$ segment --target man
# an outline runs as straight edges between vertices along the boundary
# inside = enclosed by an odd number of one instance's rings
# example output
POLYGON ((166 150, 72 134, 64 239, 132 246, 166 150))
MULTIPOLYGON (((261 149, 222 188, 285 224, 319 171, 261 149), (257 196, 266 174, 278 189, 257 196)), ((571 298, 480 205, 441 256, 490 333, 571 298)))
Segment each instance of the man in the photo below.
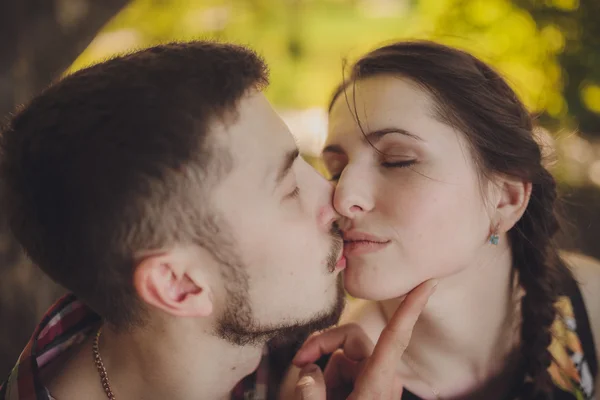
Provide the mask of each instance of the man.
POLYGON ((253 51, 233 45, 197 42, 160 46, 119 57, 78 72, 54 84, 13 117, 2 134, 0 171, 12 230, 27 253, 42 270, 72 293, 58 302, 39 325, 9 379, 0 390, 0 399, 225 399, 240 380, 257 368, 264 343, 272 338, 325 328, 337 322, 344 302, 339 272, 343 269, 342 242, 334 223, 336 215, 330 203, 332 187, 301 159, 290 133, 260 91, 267 85, 267 67, 253 51))

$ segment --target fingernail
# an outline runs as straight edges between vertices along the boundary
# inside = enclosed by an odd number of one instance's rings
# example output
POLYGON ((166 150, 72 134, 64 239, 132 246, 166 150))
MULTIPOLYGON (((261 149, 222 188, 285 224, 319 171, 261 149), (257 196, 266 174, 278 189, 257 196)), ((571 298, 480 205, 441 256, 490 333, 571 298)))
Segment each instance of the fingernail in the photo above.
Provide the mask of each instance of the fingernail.
POLYGON ((299 379, 296 385, 300 392, 301 398, 303 400, 309 400, 317 398, 316 385, 316 380, 312 375, 318 371, 319 367, 314 364, 309 364, 300 370, 299 379))
POLYGON ((308 376, 304 376, 299 379, 297 385, 304 389, 307 387, 314 385, 316 383, 315 379, 311 376, 307 375, 308 376))
POLYGON ((313 393, 316 382, 314 378, 310 376, 304 376, 298 380, 297 385, 300 391, 301 399, 304 400, 309 400, 314 397, 314 393, 313 393))

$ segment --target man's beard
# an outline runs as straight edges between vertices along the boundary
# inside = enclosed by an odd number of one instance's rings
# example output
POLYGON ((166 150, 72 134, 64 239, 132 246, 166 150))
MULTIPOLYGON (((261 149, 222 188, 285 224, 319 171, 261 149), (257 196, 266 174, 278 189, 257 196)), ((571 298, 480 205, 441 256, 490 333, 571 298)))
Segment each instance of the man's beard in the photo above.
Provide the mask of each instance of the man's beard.
MULTIPOLYGON (((302 341, 312 333, 333 326, 339 321, 345 305, 345 296, 342 275, 338 276, 336 284, 336 298, 334 304, 327 310, 321 312, 309 319, 295 322, 277 325, 264 325, 253 319, 253 313, 249 298, 249 278, 238 259, 234 265, 230 264, 223 267, 228 270, 226 278, 227 285, 226 289, 228 300, 225 311, 217 322, 216 335, 233 344, 241 346, 261 346, 270 340, 280 345, 302 341)), ((339 253, 343 246, 340 230, 335 224, 330 231, 333 240, 330 252, 327 258, 327 273, 334 273, 339 253)))

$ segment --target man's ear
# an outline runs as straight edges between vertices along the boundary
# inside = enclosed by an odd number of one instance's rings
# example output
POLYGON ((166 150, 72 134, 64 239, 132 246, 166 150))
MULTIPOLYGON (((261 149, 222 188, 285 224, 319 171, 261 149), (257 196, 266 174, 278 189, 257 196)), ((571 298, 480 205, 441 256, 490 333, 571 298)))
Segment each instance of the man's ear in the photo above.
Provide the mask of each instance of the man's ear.
POLYGON ((508 177, 499 177, 495 183, 498 190, 494 214, 495 212, 496 229, 500 232, 507 232, 518 222, 523 215, 528 205, 531 196, 532 186, 531 182, 521 180, 508 177))
POLYGON ((211 315, 213 308, 213 299, 206 275, 195 270, 191 273, 193 264, 199 262, 197 255, 192 249, 184 249, 178 248, 160 253, 147 255, 142 258, 135 267, 133 283, 138 295, 147 303, 169 314, 182 317, 205 317, 211 315))

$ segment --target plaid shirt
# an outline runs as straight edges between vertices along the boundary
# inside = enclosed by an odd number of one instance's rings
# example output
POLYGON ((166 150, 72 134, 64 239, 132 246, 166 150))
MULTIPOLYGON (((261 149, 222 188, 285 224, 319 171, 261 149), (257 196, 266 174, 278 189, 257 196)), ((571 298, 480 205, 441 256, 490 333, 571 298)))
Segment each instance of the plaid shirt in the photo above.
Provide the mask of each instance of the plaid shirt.
MULTIPOLYGON (((102 319, 73 295, 69 293, 51 307, 38 326, 8 378, 0 387, 0 400, 54 400, 40 378, 40 371, 43 367, 72 346, 83 342, 102 319)), ((257 370, 252 374, 243 379, 234 389, 231 396, 231 400, 265 400, 267 395, 268 367, 268 358, 265 353, 257 370)))

